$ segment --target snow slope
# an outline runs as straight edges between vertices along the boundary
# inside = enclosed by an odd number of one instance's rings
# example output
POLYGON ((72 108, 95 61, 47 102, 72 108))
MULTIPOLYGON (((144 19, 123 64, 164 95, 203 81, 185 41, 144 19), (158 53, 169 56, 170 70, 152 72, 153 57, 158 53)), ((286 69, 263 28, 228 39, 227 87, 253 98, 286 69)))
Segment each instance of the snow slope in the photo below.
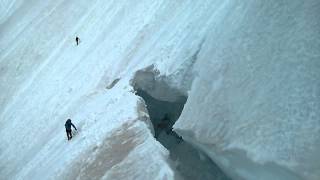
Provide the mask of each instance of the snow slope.
POLYGON ((171 88, 182 94, 189 96, 181 116, 174 127, 187 140, 206 153, 233 179, 319 179, 320 160, 318 155, 320 150, 319 92, 320 44, 319 11, 320 5, 317 0, 304 1, 272 0, 267 2, 211 0, 207 1, 175 0, 112 0, 108 1, 98 0, 46 0, 14 1, 0 0, 0 179, 178 179, 169 161, 169 152, 153 138, 153 130, 143 100, 134 94, 132 86, 135 72, 148 67, 153 67, 154 75, 167 86, 148 87, 151 95, 165 101, 171 98, 162 92, 171 88), (68 143, 65 136, 64 121, 70 117, 79 129, 79 133, 68 143), (75 36, 79 36, 81 40, 79 47, 75 45, 75 36))

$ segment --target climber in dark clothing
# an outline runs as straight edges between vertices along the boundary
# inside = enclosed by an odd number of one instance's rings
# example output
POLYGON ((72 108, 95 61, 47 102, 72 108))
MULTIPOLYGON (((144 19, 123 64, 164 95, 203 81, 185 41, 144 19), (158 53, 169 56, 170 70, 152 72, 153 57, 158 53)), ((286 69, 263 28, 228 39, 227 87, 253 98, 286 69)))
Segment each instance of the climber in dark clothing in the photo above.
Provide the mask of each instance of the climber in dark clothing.
POLYGON ((76 36, 76 38, 75 38, 77 46, 78 46, 80 42, 80 38, 76 36))
POLYGON ((72 136, 72 132, 71 125, 77 132, 77 129, 73 123, 72 124, 71 119, 68 119, 65 124, 66 131, 68 139, 69 140, 71 140, 72 136))

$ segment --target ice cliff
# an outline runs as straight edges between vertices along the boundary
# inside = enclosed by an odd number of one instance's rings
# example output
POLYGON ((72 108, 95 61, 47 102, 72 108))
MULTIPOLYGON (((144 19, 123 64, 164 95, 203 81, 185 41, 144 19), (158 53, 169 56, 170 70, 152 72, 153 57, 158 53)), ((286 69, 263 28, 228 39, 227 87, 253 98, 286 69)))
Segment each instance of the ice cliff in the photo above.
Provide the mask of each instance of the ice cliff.
POLYGON ((292 180, 297 179, 320 180, 320 3, 316 0, 272 0, 268 1, 206 0, 193 1, 169 0, 55 0, 0 0, 0 179, 189 179, 199 179, 292 180), (70 142, 66 140, 64 121, 70 117, 80 131, 70 142), (160 131, 157 125, 167 113, 174 132, 160 131), (175 143, 173 136, 182 136, 184 142, 175 143), (80 37, 80 44, 76 47, 75 36, 80 37), (199 163, 197 168, 192 167, 193 162, 199 163))

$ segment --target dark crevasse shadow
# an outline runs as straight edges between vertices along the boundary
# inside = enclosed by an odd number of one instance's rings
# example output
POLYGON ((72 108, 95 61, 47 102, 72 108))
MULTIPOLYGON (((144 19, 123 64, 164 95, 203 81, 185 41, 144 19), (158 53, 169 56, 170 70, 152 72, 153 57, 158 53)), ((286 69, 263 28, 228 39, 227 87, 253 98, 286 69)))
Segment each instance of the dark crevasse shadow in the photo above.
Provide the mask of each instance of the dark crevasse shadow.
POLYGON ((147 109, 155 131, 155 138, 165 147, 169 150, 173 168, 175 169, 177 175, 177 179, 196 180, 230 180, 211 159, 201 152, 195 148, 190 144, 182 139, 177 133, 173 131, 172 127, 176 121, 179 117, 188 98, 185 96, 176 97, 174 102, 165 101, 154 98, 145 91, 140 88, 136 89, 136 94, 143 98, 147 106, 147 109))

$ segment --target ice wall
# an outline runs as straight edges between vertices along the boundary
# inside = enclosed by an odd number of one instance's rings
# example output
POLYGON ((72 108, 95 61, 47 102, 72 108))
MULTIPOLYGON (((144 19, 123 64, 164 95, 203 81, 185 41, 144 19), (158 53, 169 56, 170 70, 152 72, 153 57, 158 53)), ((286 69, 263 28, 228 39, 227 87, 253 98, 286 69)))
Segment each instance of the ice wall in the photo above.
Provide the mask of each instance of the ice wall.
POLYGON ((214 28, 209 33, 201 51, 194 69, 198 74, 194 81, 184 110, 174 128, 200 148, 204 149, 232 177, 236 179, 311 179, 316 180, 320 178, 320 163, 319 159, 320 147, 320 56, 320 26, 319 15, 320 5, 319 1, 238 1, 230 2, 214 24, 214 28))

